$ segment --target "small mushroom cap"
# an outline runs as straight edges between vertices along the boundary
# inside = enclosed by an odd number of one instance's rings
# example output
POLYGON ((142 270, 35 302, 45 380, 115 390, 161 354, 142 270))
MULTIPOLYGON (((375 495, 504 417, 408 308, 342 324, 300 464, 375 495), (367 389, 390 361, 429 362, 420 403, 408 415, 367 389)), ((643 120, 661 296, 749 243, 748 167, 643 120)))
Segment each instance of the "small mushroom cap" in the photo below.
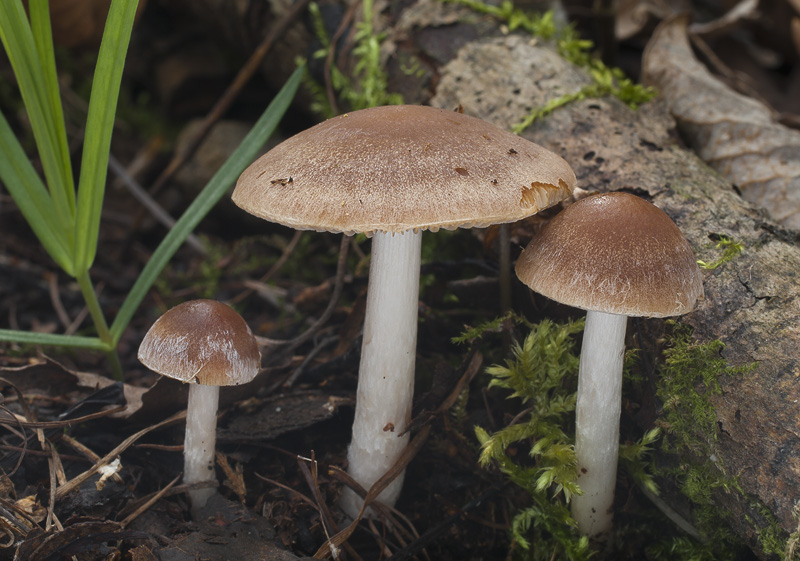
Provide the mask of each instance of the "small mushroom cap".
POLYGON ((551 206, 570 195, 576 180, 572 169, 562 158, 540 146, 482 120, 456 112, 424 106, 384 106, 356 111, 330 119, 287 139, 256 161, 240 176, 232 197, 235 204, 253 215, 294 228, 347 233, 399 232, 411 230, 485 226, 518 220, 551 206))
POLYGON ((139 348, 138 359, 148 368, 162 375, 185 382, 193 382, 205 385, 223 386, 244 384, 251 381, 258 374, 260 366, 260 354, 255 337, 247 324, 239 314, 227 305, 213 300, 196 300, 183 303, 169 310, 156 321, 145 336, 139 348))
POLYGON ((588 197, 569 206, 546 224, 530 243, 519 258, 516 267, 517 276, 533 290, 553 300, 578 308, 628 316, 663 317, 680 315, 691 311, 703 292, 702 277, 691 247, 673 221, 661 210, 645 200, 625 192, 613 192, 588 197))

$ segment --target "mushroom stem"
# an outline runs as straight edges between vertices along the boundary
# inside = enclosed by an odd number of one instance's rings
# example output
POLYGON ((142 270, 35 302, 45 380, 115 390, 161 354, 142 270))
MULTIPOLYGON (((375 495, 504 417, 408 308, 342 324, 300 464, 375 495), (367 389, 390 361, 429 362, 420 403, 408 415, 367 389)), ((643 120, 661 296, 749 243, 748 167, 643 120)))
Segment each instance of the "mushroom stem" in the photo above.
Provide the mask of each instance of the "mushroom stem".
POLYGON ((591 537, 596 537, 612 528, 613 506, 618 457, 622 375, 627 316, 596 311, 587 311, 580 362, 576 412, 576 441, 575 448, 578 470, 578 483, 584 494, 572 499, 572 515, 576 519, 580 532, 591 537))
MULTIPOLYGON (((216 416, 219 398, 219 386, 205 385, 194 383, 189 389, 184 450, 184 483, 215 482, 214 459, 216 432, 216 416)), ((216 490, 215 486, 188 491, 192 511, 203 507, 216 490)))
MULTIPOLYGON (((348 473, 367 490, 393 466, 407 445, 409 435, 398 436, 405 430, 410 418, 413 394, 416 347, 421 242, 421 232, 407 231, 401 234, 376 232, 373 238, 357 397, 351 444, 348 451, 348 473)), ((346 488, 340 503, 345 512, 354 518, 364 502, 355 492, 346 488)), ((394 505, 402 487, 402 473, 377 498, 389 506, 394 505)))

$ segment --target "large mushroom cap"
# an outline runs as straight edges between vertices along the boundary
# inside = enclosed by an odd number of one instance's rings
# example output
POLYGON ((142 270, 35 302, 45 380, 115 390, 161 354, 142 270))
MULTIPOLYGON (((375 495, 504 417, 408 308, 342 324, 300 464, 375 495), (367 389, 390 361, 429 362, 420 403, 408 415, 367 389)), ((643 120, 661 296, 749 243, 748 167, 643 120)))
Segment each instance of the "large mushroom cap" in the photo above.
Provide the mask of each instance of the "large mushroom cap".
POLYGON ((680 315, 691 311, 703 291, 702 278, 691 247, 673 221, 662 210, 640 198, 621 191, 588 197, 572 204, 546 224, 523 252, 516 265, 517 276, 533 290, 559 302, 578 308, 628 316, 662 317, 680 315))
POLYGON ((169 310, 158 319, 146 334, 139 348, 138 358, 148 368, 162 375, 182 381, 216 386, 239 385, 249 382, 258 374, 260 366, 260 355, 255 337, 244 319, 235 311, 223 303, 211 300, 194 300, 179 305, 169 310))
POLYGON ((232 200, 248 213, 295 228, 348 233, 399 232, 410 230, 484 226, 518 220, 552 205, 572 194, 576 179, 570 166, 559 156, 531 142, 484 121, 456 112, 424 106, 385 106, 351 112, 328 120, 285 140, 251 165, 239 178, 232 200))

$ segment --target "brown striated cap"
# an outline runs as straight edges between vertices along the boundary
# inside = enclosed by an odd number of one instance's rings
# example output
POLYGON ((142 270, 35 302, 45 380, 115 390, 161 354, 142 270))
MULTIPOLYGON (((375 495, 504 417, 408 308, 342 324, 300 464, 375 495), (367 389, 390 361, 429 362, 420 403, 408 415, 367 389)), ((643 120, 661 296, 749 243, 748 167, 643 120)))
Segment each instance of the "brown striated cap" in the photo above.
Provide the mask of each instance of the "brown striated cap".
POLYGON ((517 276, 533 290, 553 300, 579 308, 629 316, 662 317, 680 315, 691 311, 703 291, 702 278, 691 247, 673 221, 661 210, 641 198, 622 192, 612 192, 588 197, 572 204, 546 224, 522 253, 516 265, 517 276))
POLYGON ((482 120, 456 112, 424 106, 385 106, 351 112, 325 121, 286 140, 253 163, 239 178, 233 196, 234 203, 253 215, 294 228, 347 233, 399 232, 411 230, 485 226, 518 220, 551 206, 570 195, 576 180, 572 169, 562 158, 540 146, 482 120))
POLYGON ((247 324, 239 314, 227 305, 213 300, 194 300, 179 305, 169 310, 158 319, 146 334, 139 348, 138 358, 148 368, 162 375, 182 381, 216 386, 239 385, 249 382, 258 374, 260 366, 260 355, 255 337, 247 324))

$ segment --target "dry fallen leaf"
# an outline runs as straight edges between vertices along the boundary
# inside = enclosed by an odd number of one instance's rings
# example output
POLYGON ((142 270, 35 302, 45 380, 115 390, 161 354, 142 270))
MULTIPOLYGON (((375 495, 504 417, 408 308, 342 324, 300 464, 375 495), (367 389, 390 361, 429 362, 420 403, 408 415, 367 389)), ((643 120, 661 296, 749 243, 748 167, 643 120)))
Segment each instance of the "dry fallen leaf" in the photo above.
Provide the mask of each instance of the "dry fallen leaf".
POLYGON ((706 162, 737 186, 745 199, 765 209, 771 218, 789 228, 800 229, 800 132, 775 122, 772 111, 762 103, 737 93, 711 74, 695 57, 689 43, 686 17, 680 16, 663 22, 657 29, 645 51, 643 63, 643 78, 646 84, 656 86, 669 105, 684 138, 706 162))

